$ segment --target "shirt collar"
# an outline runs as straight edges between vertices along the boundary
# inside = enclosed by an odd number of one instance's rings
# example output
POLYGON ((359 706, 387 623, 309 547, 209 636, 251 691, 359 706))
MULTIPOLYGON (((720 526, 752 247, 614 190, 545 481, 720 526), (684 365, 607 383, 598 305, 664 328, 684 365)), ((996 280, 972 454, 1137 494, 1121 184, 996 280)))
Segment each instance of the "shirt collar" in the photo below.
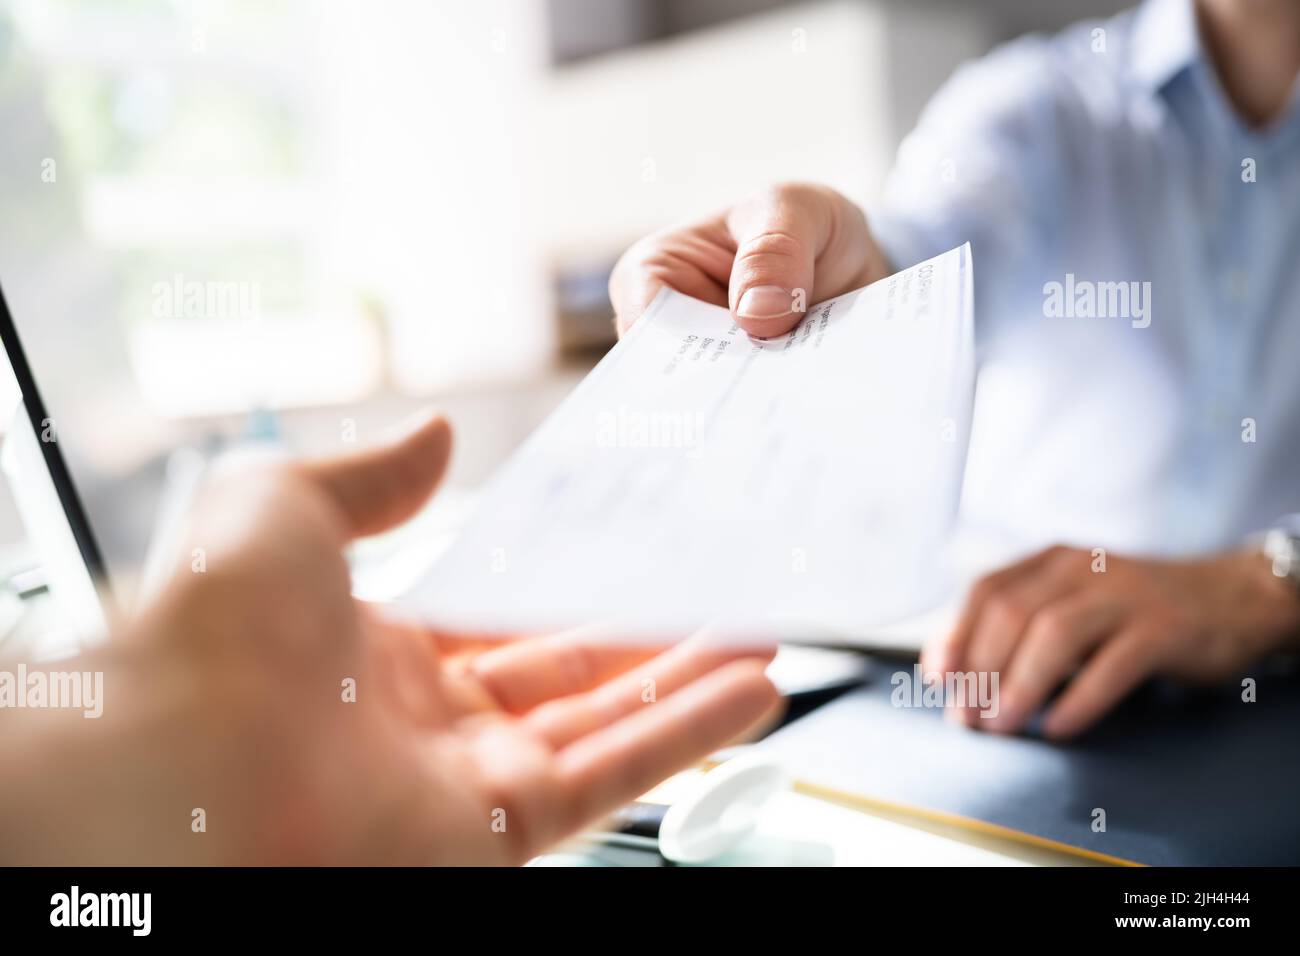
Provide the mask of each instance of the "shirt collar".
POLYGON ((1133 38, 1132 71, 1135 79, 1154 94, 1201 57, 1201 48, 1193 6, 1193 0, 1147 0, 1137 12, 1133 38))

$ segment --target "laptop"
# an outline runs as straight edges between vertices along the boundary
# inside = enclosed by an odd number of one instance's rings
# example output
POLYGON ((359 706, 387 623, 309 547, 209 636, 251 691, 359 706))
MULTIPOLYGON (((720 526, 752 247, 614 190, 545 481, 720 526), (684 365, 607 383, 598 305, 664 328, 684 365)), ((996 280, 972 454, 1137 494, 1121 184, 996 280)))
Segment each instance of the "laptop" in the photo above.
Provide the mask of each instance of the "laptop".
MULTIPOLYGON (((72 634, 72 645, 82 645, 103 636, 115 611, 108 569, 94 529, 62 449, 57 420, 48 407, 38 385, 3 292, 0 287, 0 333, 7 360, 9 382, 16 390, 17 401, 4 428, 4 439, 0 459, 20 516, 37 555, 44 586, 52 593, 72 634)), ((61 640, 56 647, 44 649, 51 657, 76 648, 61 640)))

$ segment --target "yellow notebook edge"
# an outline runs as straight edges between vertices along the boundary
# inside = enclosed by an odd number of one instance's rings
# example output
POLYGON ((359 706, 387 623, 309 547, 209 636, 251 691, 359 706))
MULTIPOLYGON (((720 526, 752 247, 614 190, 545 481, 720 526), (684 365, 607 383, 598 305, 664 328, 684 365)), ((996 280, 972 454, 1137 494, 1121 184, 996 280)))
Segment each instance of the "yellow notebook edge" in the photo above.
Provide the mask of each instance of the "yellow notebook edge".
POLYGON ((795 780, 794 789, 807 795, 867 812, 878 811, 919 818, 1009 840, 1017 843, 1068 854, 1095 862, 1127 867, 1140 867, 1144 864, 1007 827, 958 814, 895 802, 839 790, 804 780, 795 780))

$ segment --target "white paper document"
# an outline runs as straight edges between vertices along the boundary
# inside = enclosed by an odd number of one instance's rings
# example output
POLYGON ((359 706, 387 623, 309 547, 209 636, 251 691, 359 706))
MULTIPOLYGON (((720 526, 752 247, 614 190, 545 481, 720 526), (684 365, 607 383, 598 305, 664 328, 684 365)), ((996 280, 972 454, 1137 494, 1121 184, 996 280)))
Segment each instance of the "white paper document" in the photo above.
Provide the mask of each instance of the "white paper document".
POLYGON ((600 622, 627 636, 672 640, 708 624, 717 634, 822 641, 848 638, 935 606, 950 595, 942 554, 961 488, 973 396, 972 266, 967 245, 811 308, 793 331, 777 339, 753 340, 734 324, 727 310, 665 289, 642 318, 500 471, 458 539, 397 604, 398 611, 441 627, 493 633, 528 632, 600 622))

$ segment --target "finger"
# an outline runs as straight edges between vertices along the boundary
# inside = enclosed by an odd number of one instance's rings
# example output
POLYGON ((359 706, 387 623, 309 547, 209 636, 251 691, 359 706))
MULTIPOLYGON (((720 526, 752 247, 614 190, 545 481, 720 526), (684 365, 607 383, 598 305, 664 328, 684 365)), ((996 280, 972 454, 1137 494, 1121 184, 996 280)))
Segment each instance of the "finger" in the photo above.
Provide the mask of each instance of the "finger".
POLYGON ((469 662, 466 675, 478 683, 500 708, 512 713, 522 713, 548 700, 589 690, 662 652, 662 645, 651 644, 637 645, 615 644, 606 625, 591 625, 554 635, 515 642, 477 657, 469 662))
POLYGON ((461 657, 468 657, 499 649, 522 638, 519 634, 466 633, 445 631, 389 614, 382 603, 356 599, 356 603, 362 616, 380 626, 403 633, 408 639, 430 645, 442 660, 454 660, 461 657))
POLYGON ((324 490, 343 515, 348 536, 355 537, 378 533, 410 517, 425 503, 444 474, 451 452, 451 428, 445 419, 434 415, 396 442, 343 456, 303 463, 299 466, 308 479, 324 490))
POLYGON ((710 647, 688 640, 586 693, 557 699, 541 705, 525 717, 525 727, 557 750, 648 705, 652 705, 726 663, 745 658, 770 664, 772 652, 756 657, 753 652, 710 647))
POLYGON ((1046 559, 1050 551, 1040 551, 997 571, 982 576, 972 584, 952 629, 924 649, 921 659, 923 674, 942 674, 962 670, 970 642, 988 599, 1019 578, 1031 572, 1046 559))
MULTIPOLYGON (((1045 604, 1066 594, 1069 587, 1057 571, 1065 549, 1052 548, 1037 553, 983 579, 973 588, 954 643, 960 642, 960 653, 949 652, 939 673, 959 672, 988 673, 1000 672, 1008 660, 1035 612, 1045 604)), ((972 706, 956 706, 948 710, 949 718, 973 727, 979 725, 977 710, 972 706)))
POLYGON ((1163 648, 1162 633, 1143 624, 1134 624, 1100 648, 1048 712, 1043 726, 1044 735, 1054 739, 1063 739, 1075 736, 1093 724, 1154 671, 1163 648))
MULTIPOLYGON (((1001 675, 1025 638, 1033 618, 1050 605, 1068 597, 1078 586, 1078 577, 1061 563, 1048 560, 1036 566, 1035 570, 1019 578, 1000 591, 990 596, 973 631, 963 668, 979 674, 1001 675)), ((970 726, 977 726, 980 722, 977 709, 969 705, 960 709, 961 719, 970 726)))
POLYGON ((814 189, 778 186, 738 206, 729 215, 728 224, 737 246, 729 284, 729 303, 737 324, 748 333, 761 338, 784 335, 798 323, 812 302, 815 260, 829 241, 834 220, 832 204, 814 189))
MULTIPOLYGON (((479 823, 497 850, 495 860, 517 866, 569 834, 564 796, 557 784, 552 753, 539 741, 518 732, 508 721, 500 719, 479 724, 468 736, 473 770, 464 776, 476 782, 480 801, 484 799, 491 809, 491 817, 479 823)), ((446 791, 435 794, 434 811, 440 813, 448 798, 446 791)), ((448 859, 447 847, 434 847, 435 858, 448 859)), ((468 860, 483 862, 481 849, 468 852, 468 860)), ((472 834, 456 834, 472 846, 480 846, 472 834)))
POLYGON ((418 725, 431 726, 443 723, 450 717, 447 711, 447 696, 443 687, 443 671, 436 646, 411 630, 387 626, 386 622, 367 615, 362 618, 367 648, 384 689, 383 698, 399 716, 418 725))
POLYGON ((777 691, 764 675, 762 662, 736 661, 710 673, 672 695, 570 745, 557 755, 557 783, 567 815, 562 822, 569 831, 607 814, 641 794, 671 774, 687 767, 738 736, 777 705, 777 691))
POLYGON ((974 627, 963 663, 967 669, 983 672, 1001 671, 1010 659, 1015 648, 1023 638, 1033 617, 1044 608, 1068 595, 1078 586, 1079 578, 1073 561, 1065 553, 1052 553, 1036 563, 1025 573, 1009 581, 986 598, 979 618, 974 627))
POLYGON ((1023 640, 1014 653, 1001 683, 996 716, 980 720, 980 726, 1002 732, 1014 732, 1023 728, 1043 705, 1055 688, 1072 675, 1100 642, 1114 631, 1122 615, 1122 609, 1113 602, 1082 594, 1046 606, 1033 616, 1023 640))
POLYGON ((476 681, 464 679, 461 659, 500 647, 503 640, 441 632, 413 623, 386 617, 380 607, 357 600, 356 604, 369 644, 390 689, 389 696, 402 714, 417 723, 431 725, 461 718, 470 713, 497 709, 495 703, 476 681))
POLYGON ((639 319, 662 288, 666 286, 684 294, 720 306, 727 305, 727 285, 736 248, 722 216, 717 216, 698 224, 654 235, 633 246, 620 259, 611 273, 608 293, 614 307, 617 332, 622 335, 639 319))

